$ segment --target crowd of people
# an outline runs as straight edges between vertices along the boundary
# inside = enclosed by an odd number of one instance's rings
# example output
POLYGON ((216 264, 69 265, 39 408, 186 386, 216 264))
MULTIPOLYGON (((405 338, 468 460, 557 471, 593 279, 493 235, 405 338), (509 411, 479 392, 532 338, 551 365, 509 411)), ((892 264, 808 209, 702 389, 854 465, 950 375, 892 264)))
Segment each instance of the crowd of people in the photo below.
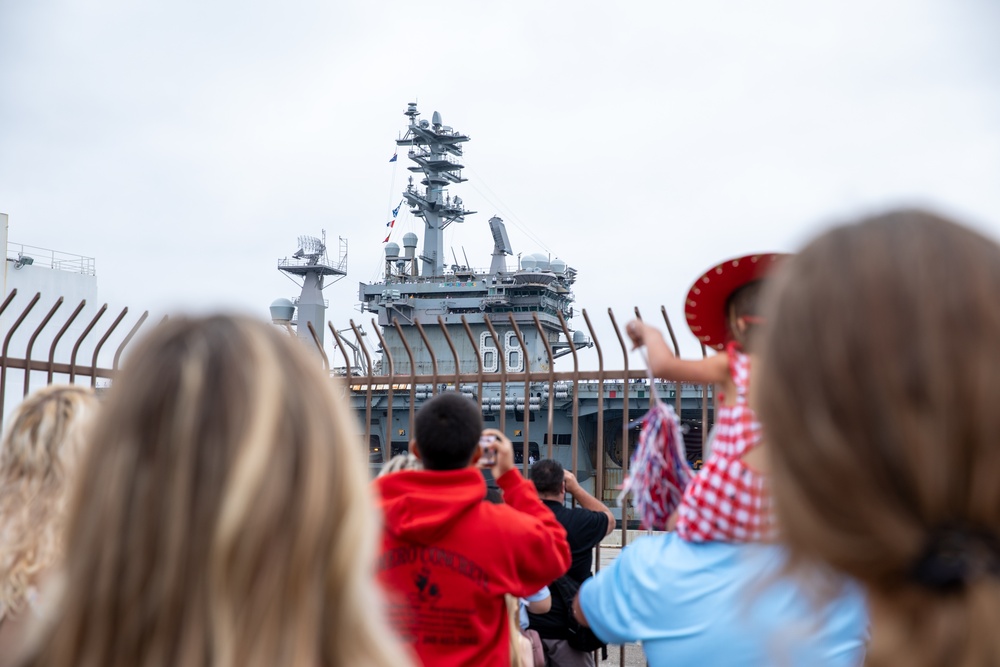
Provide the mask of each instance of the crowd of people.
POLYGON ((640 641, 650 665, 898 665, 975 667, 1000 664, 1000 483, 1000 410, 1000 244, 964 226, 924 210, 897 210, 830 228, 793 255, 756 254, 725 261, 698 278, 685 303, 691 332, 719 353, 698 362, 675 358, 656 329, 637 320, 625 329, 658 378, 716 384, 720 390, 712 452, 684 490, 665 532, 640 538, 594 576, 594 547, 617 528, 616 515, 555 460, 532 461, 528 480, 515 468, 513 446, 502 432, 484 427, 479 403, 446 391, 425 402, 415 416, 409 453, 396 458, 370 484, 351 412, 335 384, 296 341, 266 323, 239 316, 178 317, 162 323, 134 348, 105 397, 79 387, 52 385, 28 397, 8 418, 0 452, 0 666, 415 666, 552 667, 594 665, 606 644, 640 641))

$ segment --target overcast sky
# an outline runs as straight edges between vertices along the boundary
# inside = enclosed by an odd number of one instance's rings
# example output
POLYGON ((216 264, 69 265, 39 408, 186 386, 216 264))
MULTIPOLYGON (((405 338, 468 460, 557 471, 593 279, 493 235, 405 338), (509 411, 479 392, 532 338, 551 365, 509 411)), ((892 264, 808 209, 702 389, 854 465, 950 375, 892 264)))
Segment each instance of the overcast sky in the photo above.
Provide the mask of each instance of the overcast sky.
MULTIPOLYGON (((405 184, 407 161, 389 164, 409 101, 473 138, 466 146, 467 183, 451 189, 479 214, 449 229, 445 246, 487 268, 492 244, 486 222, 493 213, 505 218, 515 253, 549 252, 578 269, 577 304, 604 321, 609 306, 624 320, 635 304, 650 316, 662 303, 679 324, 683 294, 700 272, 724 258, 758 250, 793 250, 830 222, 901 203, 929 204, 1000 237, 1000 4, 992 0, 904 0, 637 2, 317 2, 61 0, 0 0, 0 211, 10 213, 10 240, 95 257, 101 301, 160 312, 177 308, 251 310, 263 315, 273 298, 297 295, 297 287, 275 269, 276 260, 295 252, 297 235, 326 232, 334 253, 339 235, 349 240, 348 278, 326 290, 334 323, 371 320, 357 312, 357 283, 378 275, 386 224, 405 184)), ((393 237, 421 229, 407 213, 398 220, 393 237)), ((684 330, 685 350, 694 351, 694 338, 684 330)))

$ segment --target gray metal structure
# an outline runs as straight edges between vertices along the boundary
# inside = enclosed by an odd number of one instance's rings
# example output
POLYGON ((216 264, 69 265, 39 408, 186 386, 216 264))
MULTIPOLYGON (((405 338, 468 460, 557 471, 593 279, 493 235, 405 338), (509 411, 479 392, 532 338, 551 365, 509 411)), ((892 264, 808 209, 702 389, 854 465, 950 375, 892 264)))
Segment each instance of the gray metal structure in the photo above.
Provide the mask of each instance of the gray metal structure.
POLYGON ((462 145, 469 137, 442 124, 440 114, 434 111, 432 124, 418 118, 416 103, 410 103, 405 114, 411 120, 405 134, 397 143, 412 146, 407 156, 414 164, 409 170, 424 173, 422 192, 410 183, 403 193, 413 215, 424 220, 423 254, 416 256, 417 235, 411 233, 403 236, 403 255, 395 243, 386 244, 384 281, 359 284, 359 296, 363 309, 376 314, 399 373, 410 373, 403 336, 415 351, 415 374, 430 374, 435 360, 441 373, 476 373, 480 360, 486 373, 498 373, 502 361, 508 372, 547 370, 550 360, 545 344, 553 350, 555 359, 589 343, 585 336, 566 339, 558 318, 572 319, 572 287, 577 273, 564 262, 541 255, 527 255, 519 267, 507 268, 505 257, 514 254, 502 220, 495 216, 487 222, 495 244, 489 269, 479 269, 457 263, 445 267, 442 230, 453 222, 461 222, 474 212, 465 209, 460 197, 448 194, 447 185, 464 182, 459 170, 464 166, 448 156, 462 157, 462 145), (452 340, 458 345, 459 369, 455 369, 448 343, 436 328, 428 333, 429 348, 417 345, 421 340, 415 326, 437 324, 439 315, 450 330, 452 340), (508 320, 510 312, 524 334, 523 348, 508 320), (501 339, 498 347, 481 316, 489 317, 501 339), (465 335, 461 318, 464 314, 471 323, 474 343, 465 335), (537 313, 544 331, 535 331, 533 315, 537 313), (392 325, 397 319, 402 326, 402 335, 392 325))
POLYGON ((278 322, 283 322, 282 316, 289 315, 288 325, 296 324, 299 337, 308 340, 314 340, 321 349, 323 347, 325 315, 327 304, 322 295, 322 289, 346 276, 347 248, 345 239, 340 238, 340 254, 337 264, 333 264, 328 257, 326 242, 326 233, 324 229, 322 238, 301 235, 298 239, 299 247, 291 257, 278 260, 278 269, 290 277, 295 276, 302 280, 300 296, 294 303, 297 320, 290 319, 295 316, 287 310, 286 304, 275 302, 272 306, 272 317, 278 322))

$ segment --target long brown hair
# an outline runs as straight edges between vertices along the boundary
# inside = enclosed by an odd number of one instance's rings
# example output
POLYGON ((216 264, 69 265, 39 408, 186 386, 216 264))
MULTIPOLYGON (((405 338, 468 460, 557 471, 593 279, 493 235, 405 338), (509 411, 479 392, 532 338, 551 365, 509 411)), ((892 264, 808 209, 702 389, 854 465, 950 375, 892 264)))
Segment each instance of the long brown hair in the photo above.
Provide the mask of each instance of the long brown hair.
POLYGON ((92 389, 68 385, 50 385, 31 394, 12 412, 0 449, 0 585, 0 621, 21 611, 32 587, 37 585, 41 577, 57 564, 62 555, 66 515, 66 502, 74 469, 84 446, 86 431, 96 411, 97 400, 92 389))
POLYGON ((409 662, 383 624, 372 568, 378 521, 369 492, 354 420, 336 385, 297 342, 264 323, 241 317, 175 318, 161 325, 132 351, 121 374, 114 381, 96 428, 92 447, 83 467, 69 526, 65 591, 55 619, 30 661, 38 665, 90 667, 183 665, 189 667, 404 665, 409 662))
POLYGON ((817 238, 777 272, 765 305, 766 332, 761 336, 757 405, 770 445, 772 485, 780 527, 796 563, 823 562, 862 581, 871 597, 873 618, 870 665, 1000 665, 1000 579, 981 568, 957 586, 938 587, 915 575, 916 567, 951 526, 968 536, 1000 537, 1000 248, 994 241, 932 213, 904 209, 838 227, 817 238))

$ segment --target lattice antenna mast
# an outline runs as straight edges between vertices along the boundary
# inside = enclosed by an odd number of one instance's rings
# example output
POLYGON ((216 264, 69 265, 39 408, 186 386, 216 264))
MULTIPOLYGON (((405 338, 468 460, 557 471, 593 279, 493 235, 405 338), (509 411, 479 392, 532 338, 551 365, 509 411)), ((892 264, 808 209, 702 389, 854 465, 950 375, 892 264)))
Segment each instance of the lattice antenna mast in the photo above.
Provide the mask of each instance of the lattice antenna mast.
POLYGON ((443 230, 453 222, 464 222, 465 216, 476 212, 465 208, 460 197, 451 197, 446 190, 446 185, 460 183, 467 180, 460 175, 463 165, 451 157, 460 158, 463 154, 462 144, 469 140, 468 136, 455 131, 451 127, 443 125, 440 114, 435 110, 430 123, 425 119, 417 121, 419 114, 416 103, 409 103, 405 116, 409 116, 410 123, 404 136, 396 141, 398 146, 411 146, 407 157, 416 164, 408 168, 412 172, 425 174, 420 183, 425 187, 422 191, 414 187, 412 175, 403 194, 414 216, 424 219, 425 228, 420 275, 426 277, 444 275, 443 230))

